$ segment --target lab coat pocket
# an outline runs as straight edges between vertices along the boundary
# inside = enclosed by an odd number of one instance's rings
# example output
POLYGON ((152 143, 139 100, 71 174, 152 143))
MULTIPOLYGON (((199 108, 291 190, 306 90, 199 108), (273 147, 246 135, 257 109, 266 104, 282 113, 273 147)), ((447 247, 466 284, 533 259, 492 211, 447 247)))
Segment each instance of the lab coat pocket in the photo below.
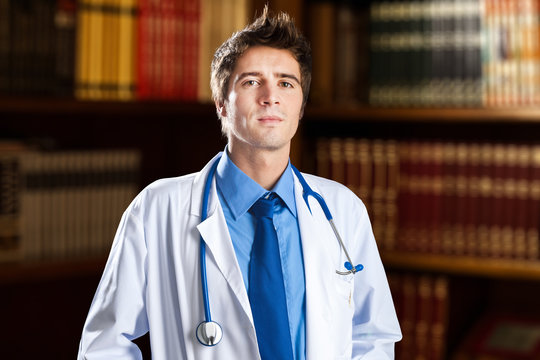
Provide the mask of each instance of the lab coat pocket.
POLYGON ((337 359, 350 359, 352 352, 352 322, 354 313, 353 294, 353 275, 342 275, 336 274, 334 283, 336 291, 335 301, 334 299, 333 317, 332 321, 333 325, 334 333, 340 335, 335 337, 334 358, 337 359))
POLYGON ((353 281, 354 275, 352 274, 345 275, 341 275, 336 273, 335 276, 335 282, 334 282, 336 289, 337 294, 338 294, 348 302, 352 302, 353 281))

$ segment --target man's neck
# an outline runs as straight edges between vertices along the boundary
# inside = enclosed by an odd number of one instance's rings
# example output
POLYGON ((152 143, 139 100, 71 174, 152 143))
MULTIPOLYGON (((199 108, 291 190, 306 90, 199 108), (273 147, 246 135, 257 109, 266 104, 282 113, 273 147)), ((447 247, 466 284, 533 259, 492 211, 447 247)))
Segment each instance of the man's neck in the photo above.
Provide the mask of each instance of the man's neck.
POLYGON ((274 187, 288 165, 290 146, 280 149, 275 150, 253 149, 239 149, 242 147, 228 145, 229 152, 229 156, 235 165, 243 171, 247 175, 265 189, 270 190, 274 187))

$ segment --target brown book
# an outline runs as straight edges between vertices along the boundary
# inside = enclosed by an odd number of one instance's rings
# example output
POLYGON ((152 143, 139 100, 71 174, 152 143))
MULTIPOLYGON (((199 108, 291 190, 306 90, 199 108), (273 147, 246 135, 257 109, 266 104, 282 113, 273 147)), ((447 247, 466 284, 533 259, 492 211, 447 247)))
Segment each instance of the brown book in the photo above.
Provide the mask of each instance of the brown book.
POLYGON ((356 146, 356 140, 353 138, 346 138, 342 140, 343 151, 344 171, 344 184, 352 191, 359 195, 360 171, 358 160, 358 152, 356 146))
POLYGON ((399 173, 398 142, 393 140, 387 140, 385 144, 385 153, 387 172, 385 210, 385 232, 383 242, 383 248, 387 250, 392 250, 396 248, 396 240, 398 229, 398 210, 397 201, 399 189, 399 173))
POLYGON ((431 276, 423 274, 417 280, 417 305, 415 327, 415 335, 414 360, 433 360, 430 356, 431 334, 430 334, 433 318, 433 280, 431 276))
POLYGON ((405 274, 402 279, 402 287, 401 289, 403 302, 401 306, 402 311, 400 321, 403 338, 401 342, 396 347, 399 357, 396 357, 400 360, 410 360, 414 359, 415 347, 415 343, 417 311, 418 287, 417 281, 415 275, 409 274, 405 274))
POLYGON ((455 226, 457 222, 457 218, 456 207, 457 203, 456 192, 457 170, 457 145, 452 142, 448 142, 443 145, 442 187, 441 200, 441 205, 442 209, 441 216, 442 246, 442 252, 449 255, 456 253, 455 234, 455 226))
POLYGON ((385 200, 387 189, 387 166, 385 156, 384 140, 377 140, 372 141, 373 176, 373 184, 371 202, 371 207, 372 211, 371 216, 371 221, 375 237, 378 241, 382 241, 384 238, 386 222, 385 221, 385 200))
POLYGON ((539 260, 539 242, 540 220, 540 145, 533 145, 531 152, 530 184, 529 207, 528 212, 529 216, 528 219, 529 219, 527 235, 527 258, 531 260, 539 260))
POLYGON ((325 138, 318 138, 316 141, 316 174, 322 177, 326 178, 330 178, 330 162, 329 143, 329 139, 325 138))
POLYGON ((448 325, 449 303, 449 282, 447 276, 436 276, 433 282, 432 303, 432 315, 429 338, 430 338, 430 350, 427 359, 432 360, 441 360, 445 359, 446 345, 447 341, 446 337, 448 325))
POLYGON ((532 147, 528 145, 519 145, 517 148, 517 154, 515 174, 516 181, 515 188, 515 210, 511 217, 514 227, 514 255, 516 259, 526 259, 527 255, 527 240, 528 215, 529 191, 531 188, 530 179, 532 179, 529 174, 532 169, 532 147))
POLYGON ((312 41, 311 45, 313 58, 313 80, 311 86, 310 97, 312 102, 316 104, 331 104, 334 100, 334 86, 335 82, 334 78, 335 56, 335 25, 336 11, 334 2, 325 0, 314 2, 309 6, 309 37, 312 41))
POLYGON ((479 219, 479 204, 480 194, 479 189, 481 177, 480 170, 480 143, 472 143, 467 145, 467 160, 465 166, 466 188, 464 212, 464 228, 465 250, 465 254, 469 256, 477 256, 479 253, 479 244, 477 236, 477 230, 479 219))
POLYGON ((338 138, 331 138, 329 141, 330 167, 330 178, 342 184, 345 184, 345 160, 343 148, 343 144, 342 139, 338 138))
POLYGON ((493 204, 493 188, 494 188, 492 171, 493 167, 493 145, 489 143, 485 143, 481 145, 480 154, 480 177, 479 192, 480 196, 479 203, 479 218, 476 236, 478 240, 479 250, 478 256, 482 257, 487 257, 491 255, 490 235, 491 219, 491 212, 493 204))
POLYGON ((371 214, 371 199, 373 183, 372 184, 373 176, 373 170, 371 152, 371 142, 367 139, 358 139, 356 144, 358 164, 359 168, 359 177, 358 192, 359 196, 363 201, 367 208, 369 213, 371 214))
POLYGON ((397 249, 405 251, 414 250, 414 235, 413 221, 415 212, 414 203, 415 199, 413 189, 414 182, 413 178, 414 174, 414 160, 413 143, 408 141, 403 141, 399 143, 399 174, 400 178, 399 183, 398 202, 398 223, 399 229, 397 237, 397 249))

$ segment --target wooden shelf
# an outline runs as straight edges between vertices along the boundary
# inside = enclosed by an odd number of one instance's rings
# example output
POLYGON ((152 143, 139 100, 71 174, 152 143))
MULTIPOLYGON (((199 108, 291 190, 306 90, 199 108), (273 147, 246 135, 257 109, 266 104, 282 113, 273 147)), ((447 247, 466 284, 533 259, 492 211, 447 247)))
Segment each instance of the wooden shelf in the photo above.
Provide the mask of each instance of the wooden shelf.
POLYGON ((0 284, 20 283, 29 282, 64 279, 86 276, 99 275, 103 271, 106 261, 106 256, 100 257, 85 258, 66 260, 32 261, 26 261, 0 264, 0 284))
POLYGON ((540 107, 484 108, 381 108, 365 106, 338 106, 340 105, 322 107, 313 105, 307 105, 305 117, 307 121, 314 120, 329 120, 343 122, 366 121, 400 122, 459 123, 467 123, 471 122, 480 123, 525 123, 540 124, 540 107))
POLYGON ((530 280, 540 281, 540 261, 530 261, 524 260, 481 258, 475 257, 453 256, 414 253, 392 252, 383 252, 381 255, 384 265, 388 268, 396 268, 408 270, 439 272, 458 275, 475 276, 499 279, 530 280))
POLYGON ((158 118, 165 115, 172 114, 182 114, 205 117, 212 114, 215 118, 215 108, 213 104, 207 103, 155 100, 141 101, 100 101, 79 100, 68 98, 57 98, 37 97, 33 98, 23 97, 0 97, 0 114, 15 114, 22 115, 26 114, 59 115, 76 115, 101 114, 105 113, 111 115, 143 114, 146 115, 152 114, 152 118, 158 118))

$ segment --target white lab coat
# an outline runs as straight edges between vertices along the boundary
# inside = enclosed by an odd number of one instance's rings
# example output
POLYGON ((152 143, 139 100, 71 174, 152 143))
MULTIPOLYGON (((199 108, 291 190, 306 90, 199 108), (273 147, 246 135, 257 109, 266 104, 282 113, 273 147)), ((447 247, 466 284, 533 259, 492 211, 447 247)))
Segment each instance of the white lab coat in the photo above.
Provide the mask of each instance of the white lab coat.
MULTIPOLYGON (((248 297, 218 197, 214 181, 210 193, 207 219, 201 223, 200 218, 203 188, 210 165, 215 157, 200 173, 156 181, 141 192, 124 213, 115 237, 108 261, 85 323, 79 349, 78 359, 141 359, 140 350, 130 341, 149 331, 153 360, 259 359, 257 342, 248 297), (195 337, 196 327, 204 318, 200 279, 199 255, 201 234, 207 245, 206 262, 212 319, 220 323, 224 333, 222 341, 215 347, 202 346, 195 337)), ((394 342, 399 341, 401 334, 384 271, 377 249, 366 210, 362 202, 345 187, 332 181, 309 175, 304 175, 311 187, 325 198, 354 262, 363 264, 365 269, 355 275, 342 276, 335 273, 336 268, 342 270, 345 257, 318 203, 310 196, 311 214, 302 197, 302 187, 295 176, 295 193, 305 267, 306 295, 306 355, 308 360, 351 359, 393 359, 394 342)))

